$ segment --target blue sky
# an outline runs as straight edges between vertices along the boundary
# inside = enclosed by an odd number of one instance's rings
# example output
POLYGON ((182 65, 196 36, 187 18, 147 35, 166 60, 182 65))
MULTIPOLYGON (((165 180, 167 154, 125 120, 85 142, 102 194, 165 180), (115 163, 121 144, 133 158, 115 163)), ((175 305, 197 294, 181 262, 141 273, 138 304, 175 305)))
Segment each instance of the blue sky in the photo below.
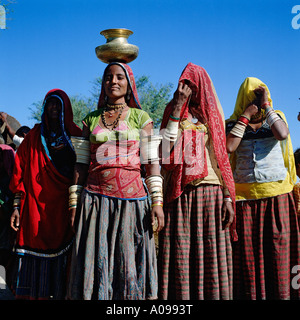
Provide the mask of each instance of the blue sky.
POLYGON ((174 83, 174 91, 180 75, 187 62, 192 62, 205 68, 211 77, 227 118, 233 111, 239 86, 247 76, 258 77, 268 85, 275 107, 285 113, 290 128, 294 150, 300 146, 299 136, 300 124, 296 119, 300 108, 299 64, 300 52, 300 30, 292 29, 292 19, 297 17, 291 10, 298 2, 287 0, 242 1, 238 0, 217 1, 213 0, 130 0, 125 1, 79 0, 16 0, 10 7, 12 11, 8 14, 7 30, 0 30, 0 109, 17 118, 22 125, 33 126, 35 122, 29 119, 32 103, 42 100, 47 92, 53 88, 61 88, 69 95, 89 96, 92 86, 91 82, 97 77, 102 75, 105 65, 95 56, 95 47, 105 43, 105 38, 99 34, 104 29, 121 27, 131 29, 134 33, 127 41, 139 47, 139 57, 130 64, 136 76, 147 75, 154 84, 174 83))

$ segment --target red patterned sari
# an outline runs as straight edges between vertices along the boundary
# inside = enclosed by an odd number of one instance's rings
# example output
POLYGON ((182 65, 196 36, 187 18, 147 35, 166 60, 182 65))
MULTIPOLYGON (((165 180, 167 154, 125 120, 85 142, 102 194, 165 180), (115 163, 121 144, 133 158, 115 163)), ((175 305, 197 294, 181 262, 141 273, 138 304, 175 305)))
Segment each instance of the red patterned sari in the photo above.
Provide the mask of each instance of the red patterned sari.
MULTIPOLYGON (((225 183, 233 200, 235 197, 235 186, 231 168, 226 149, 226 139, 222 117, 217 104, 217 99, 210 78, 204 69, 190 62, 183 71, 179 80, 181 82, 187 80, 191 83, 193 91, 197 91, 196 97, 199 108, 204 118, 207 122, 209 131, 213 140, 214 152, 225 183)), ((185 186, 195 179, 203 178, 205 175, 205 171, 199 171, 200 164, 193 167, 183 161, 177 161, 175 165, 164 165, 167 161, 165 158, 162 165, 167 171, 171 170, 173 171, 170 187, 167 197, 168 202, 172 201, 178 197, 183 191, 185 186)), ((190 144, 192 140, 194 141, 195 137, 184 137, 189 133, 182 132, 180 139, 176 144, 170 157, 174 157, 174 154, 182 154, 177 149, 187 150, 186 144, 190 144), (185 144, 183 147, 183 141, 185 144)), ((173 99, 166 107, 160 129, 164 129, 168 123, 169 117, 173 110, 173 99)), ((180 119, 187 118, 188 110, 188 102, 182 108, 180 119)), ((184 153, 181 157, 185 158, 184 153)), ((202 161, 202 159, 197 160, 202 161)))
MULTIPOLYGON (((176 142, 169 159, 162 159, 162 167, 165 175, 166 203, 164 207, 165 219, 165 228, 159 233, 159 298, 165 299, 232 299, 232 254, 230 232, 222 227, 222 216, 223 194, 222 185, 201 184, 195 187, 190 184, 193 180, 204 178, 207 174, 205 152, 196 151, 198 147, 204 149, 203 136, 200 132, 188 130, 183 130, 180 137, 176 142)), ((235 187, 228 156, 226 150, 226 139, 222 117, 212 82, 204 69, 189 62, 178 80, 182 82, 188 80, 196 100, 199 110, 207 124, 208 131, 212 140, 214 154, 225 185, 228 189, 234 204, 235 194, 235 187)), ((161 129, 165 128, 173 109, 173 100, 167 106, 164 114, 161 129)), ((188 110, 188 102, 182 108, 180 117, 181 123, 187 118, 188 110)), ((235 230, 233 225, 231 235, 235 237, 235 230)))

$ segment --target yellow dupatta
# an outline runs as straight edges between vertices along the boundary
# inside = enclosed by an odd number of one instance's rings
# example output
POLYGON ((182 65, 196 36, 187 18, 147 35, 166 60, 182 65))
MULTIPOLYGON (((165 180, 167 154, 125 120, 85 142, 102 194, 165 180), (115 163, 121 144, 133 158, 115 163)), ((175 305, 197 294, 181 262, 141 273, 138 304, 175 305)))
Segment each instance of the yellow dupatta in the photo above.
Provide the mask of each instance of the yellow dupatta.
MULTIPOLYGON (((292 191, 297 179, 295 164, 291 139, 289 134, 287 138, 280 142, 282 152, 285 166, 287 170, 287 175, 285 180, 272 182, 260 183, 236 183, 236 200, 245 200, 258 199, 277 196, 281 194, 287 193, 292 191)), ((226 122, 233 120, 237 120, 244 111, 247 106, 255 99, 255 94, 253 91, 259 86, 263 86, 267 89, 268 97, 271 107, 273 107, 273 104, 268 87, 259 79, 252 77, 247 77, 240 87, 238 94, 234 111, 230 118, 226 122)), ((235 161, 236 157, 234 152, 230 156, 230 160, 233 172, 235 168, 235 161)), ((280 110, 275 110, 285 122, 288 125, 284 114, 280 110)))

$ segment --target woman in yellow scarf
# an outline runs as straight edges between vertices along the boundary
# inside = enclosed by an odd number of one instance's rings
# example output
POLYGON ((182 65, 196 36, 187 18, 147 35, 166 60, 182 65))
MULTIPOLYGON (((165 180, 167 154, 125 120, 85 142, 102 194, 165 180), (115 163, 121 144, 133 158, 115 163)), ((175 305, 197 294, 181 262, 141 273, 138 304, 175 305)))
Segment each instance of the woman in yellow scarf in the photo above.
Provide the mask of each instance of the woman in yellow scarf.
POLYGON ((292 191, 296 180, 296 172, 290 135, 284 114, 279 110, 274 111, 270 94, 268 87, 257 78, 249 77, 242 84, 239 90, 233 115, 227 121, 227 150, 230 155, 231 164, 236 188, 236 219, 238 240, 235 244, 234 251, 234 297, 238 299, 300 299, 300 292, 291 286, 291 270, 293 266, 300 264, 300 236, 298 223, 292 191))

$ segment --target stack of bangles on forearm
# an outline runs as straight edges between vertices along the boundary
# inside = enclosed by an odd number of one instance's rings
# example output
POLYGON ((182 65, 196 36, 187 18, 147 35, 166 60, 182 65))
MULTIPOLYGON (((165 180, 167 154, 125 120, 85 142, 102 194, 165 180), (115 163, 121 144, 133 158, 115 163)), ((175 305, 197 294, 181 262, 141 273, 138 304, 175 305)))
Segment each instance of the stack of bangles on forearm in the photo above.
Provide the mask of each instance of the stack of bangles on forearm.
POLYGON ((281 120, 281 119, 271 106, 270 106, 268 102, 269 107, 268 105, 265 110, 266 114, 266 118, 269 125, 271 127, 276 121, 281 120))
POLYGON ((250 121, 250 119, 246 116, 242 114, 233 128, 230 132, 233 135, 240 138, 243 138, 244 133, 246 128, 250 121))
POLYGON ((79 201, 81 195, 82 189, 83 191, 83 186, 79 185, 73 185, 69 187, 69 209, 77 208, 77 205, 79 201))
POLYGON ((151 175, 147 177, 146 176, 145 182, 147 187, 150 194, 152 204, 151 205, 152 209, 155 206, 159 206, 163 207, 163 177, 160 175, 151 175))
POLYGON ((18 209, 19 211, 21 202, 22 195, 22 194, 23 193, 19 192, 15 194, 13 202, 13 209, 18 209))
POLYGON ((170 114, 169 120, 163 134, 163 138, 169 141, 175 142, 177 140, 178 132, 178 124, 180 120, 180 118, 175 117, 171 115, 170 114))

